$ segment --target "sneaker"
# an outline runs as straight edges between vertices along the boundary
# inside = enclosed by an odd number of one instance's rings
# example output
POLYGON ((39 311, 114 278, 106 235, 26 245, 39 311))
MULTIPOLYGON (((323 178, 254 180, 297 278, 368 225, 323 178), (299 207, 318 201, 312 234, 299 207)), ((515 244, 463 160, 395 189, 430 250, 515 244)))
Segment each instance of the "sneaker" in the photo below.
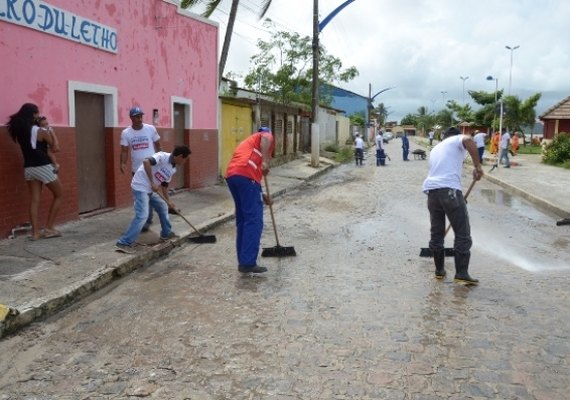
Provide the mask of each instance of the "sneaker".
POLYGON ((257 265, 256 265, 252 267, 239 266, 238 270, 242 273, 263 273, 267 271, 267 269, 268 268, 257 265))
POLYGON ((149 222, 145 223, 141 231, 142 232, 144 233, 149 231, 151 223, 147 223, 149 222))
POLYGON ((115 246, 116 251, 118 251, 127 254, 132 254, 136 253, 134 246, 130 245, 120 244, 122 243, 116 243, 115 246))
POLYGON ((160 240, 164 241, 173 240, 171 239, 176 239, 180 238, 180 236, 176 234, 172 231, 165 237, 160 236, 160 240))

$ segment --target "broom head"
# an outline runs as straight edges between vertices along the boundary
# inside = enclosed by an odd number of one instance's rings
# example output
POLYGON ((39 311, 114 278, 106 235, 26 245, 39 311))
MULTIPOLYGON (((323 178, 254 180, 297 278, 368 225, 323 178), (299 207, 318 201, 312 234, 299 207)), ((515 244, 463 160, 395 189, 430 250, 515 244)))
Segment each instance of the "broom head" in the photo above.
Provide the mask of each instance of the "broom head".
MULTIPOLYGON (((420 257, 433 257, 433 251, 429 248, 421 248, 420 255, 420 257)), ((445 248, 444 251, 444 256, 447 257, 454 257, 455 253, 453 248, 445 248)))
POLYGON ((207 243, 216 243, 217 240, 215 235, 200 235, 198 236, 191 236, 187 239, 191 242, 200 244, 207 243))
POLYGON ((279 246, 280 245, 268 248, 263 248, 263 250, 261 256, 264 257, 279 257, 296 256, 296 252, 294 248, 295 247, 289 247, 279 246))

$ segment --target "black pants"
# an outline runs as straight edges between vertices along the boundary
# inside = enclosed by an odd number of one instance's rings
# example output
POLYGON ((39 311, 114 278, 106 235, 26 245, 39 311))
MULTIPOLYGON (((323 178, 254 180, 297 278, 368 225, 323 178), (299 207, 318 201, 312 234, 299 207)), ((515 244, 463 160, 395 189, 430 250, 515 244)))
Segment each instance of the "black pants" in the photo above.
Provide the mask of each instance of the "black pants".
POLYGON ((456 253, 465 254, 470 254, 470 249, 472 245, 472 239, 470 233, 470 228, 469 217, 465 201, 462 192, 458 190, 446 188, 431 190, 428 193, 428 199, 427 203, 430 214, 431 228, 431 238, 429 244, 430 249, 433 251, 443 250, 446 224, 446 215, 455 234, 454 247, 456 253))

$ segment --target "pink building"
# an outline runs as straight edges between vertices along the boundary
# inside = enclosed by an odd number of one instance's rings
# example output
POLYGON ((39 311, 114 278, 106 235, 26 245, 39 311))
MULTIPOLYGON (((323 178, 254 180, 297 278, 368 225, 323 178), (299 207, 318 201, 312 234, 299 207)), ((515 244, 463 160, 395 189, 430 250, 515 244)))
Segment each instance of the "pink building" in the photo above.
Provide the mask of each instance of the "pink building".
MULTIPOLYGON (((218 26, 179 7, 178 2, 171 0, 46 0, 0 0, 0 58, 2 65, 2 78, 0 82, 0 194, 0 238, 6 237, 14 226, 29 221, 28 210, 29 199, 23 175, 23 161, 19 146, 11 141, 5 125, 9 116, 17 111, 24 102, 36 103, 58 133, 62 151, 56 155, 61 166, 60 178, 64 187, 65 204, 59 215, 58 223, 77 219, 80 214, 130 205, 132 201, 130 189, 130 175, 122 175, 119 170, 120 132, 131 123, 127 111, 136 104, 145 110, 144 122, 155 124, 161 136, 163 149, 170 152, 176 144, 188 144, 194 153, 174 184, 174 188, 195 188, 216 183, 218 162, 217 83, 218 26)), ((40 214, 44 223, 50 196, 44 193, 40 214)))

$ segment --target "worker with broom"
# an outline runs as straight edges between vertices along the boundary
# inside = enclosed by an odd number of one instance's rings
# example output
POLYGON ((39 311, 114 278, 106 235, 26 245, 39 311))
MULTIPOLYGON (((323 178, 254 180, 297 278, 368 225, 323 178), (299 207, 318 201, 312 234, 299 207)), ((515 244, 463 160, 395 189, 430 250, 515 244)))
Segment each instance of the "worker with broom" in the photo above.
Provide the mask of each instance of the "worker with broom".
POLYGON ((261 182, 263 176, 267 175, 270 169, 270 162, 274 147, 274 138, 269 128, 262 126, 258 131, 241 142, 236 148, 228 165, 225 178, 235 204, 236 226, 237 230, 236 243, 239 273, 261 273, 266 272, 267 268, 258 265, 257 260, 263 227, 263 203, 272 204, 271 196, 262 193, 261 182))
POLYGON ((455 267, 456 271, 454 281, 466 285, 478 285, 478 280, 471 277, 468 272, 472 242, 468 213, 462 191, 461 176, 466 151, 468 152, 474 165, 473 176, 474 181, 478 181, 483 176, 483 172, 476 144, 470 136, 461 134, 457 128, 451 127, 446 132, 443 140, 432 149, 429 158, 429 173, 423 184, 422 190, 428 195, 427 205, 430 213, 431 229, 431 237, 429 245, 434 257, 436 279, 443 279, 446 274, 444 266, 445 253, 444 244, 446 217, 448 218, 455 235, 454 246, 455 267))
POLYGON ((158 213, 161 226, 160 237, 161 242, 179 237, 172 231, 167 208, 177 209, 168 196, 168 185, 176 171, 176 167, 185 163, 191 153, 190 149, 185 145, 175 146, 172 153, 159 151, 152 156, 144 159, 141 166, 137 169, 131 181, 131 185, 134 201, 135 216, 126 231, 118 240, 115 246, 116 250, 124 253, 131 254, 136 252, 134 245, 148 217, 150 206, 158 213))

